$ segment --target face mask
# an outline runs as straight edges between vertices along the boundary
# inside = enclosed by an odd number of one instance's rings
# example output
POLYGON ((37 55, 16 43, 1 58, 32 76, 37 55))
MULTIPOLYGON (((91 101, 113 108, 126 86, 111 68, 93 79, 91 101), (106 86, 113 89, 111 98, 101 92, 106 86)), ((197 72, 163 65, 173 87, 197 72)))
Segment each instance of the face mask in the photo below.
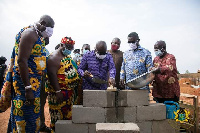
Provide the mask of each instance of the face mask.
POLYGON ((83 54, 85 54, 90 51, 88 50, 83 49, 83 54))
POLYGON ((160 56, 164 55, 163 54, 159 48, 156 52, 155 50, 155 55, 160 57, 160 56))
POLYGON ((119 46, 117 45, 111 45, 111 49, 115 51, 119 49, 119 46))
POLYGON ((75 57, 79 57, 80 55, 81 54, 77 53, 76 52, 75 57))
POLYGON ((49 27, 46 27, 46 30, 41 32, 41 34, 44 38, 49 37, 51 37, 53 33, 53 28, 49 27))
POLYGON ((63 55, 66 56, 71 54, 71 51, 65 48, 66 49, 62 50, 63 55))
POLYGON ((137 49, 137 42, 133 43, 129 43, 130 48, 133 50, 137 49))
POLYGON ((106 57, 106 53, 105 55, 99 55, 96 51, 96 54, 97 58, 102 59, 104 59, 106 57))

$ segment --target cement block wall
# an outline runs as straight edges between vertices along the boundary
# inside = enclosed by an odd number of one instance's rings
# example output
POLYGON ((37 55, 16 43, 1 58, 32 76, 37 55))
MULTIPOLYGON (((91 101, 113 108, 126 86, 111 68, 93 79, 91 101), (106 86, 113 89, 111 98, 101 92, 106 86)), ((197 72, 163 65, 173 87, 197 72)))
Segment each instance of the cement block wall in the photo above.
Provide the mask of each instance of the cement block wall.
POLYGON ((148 95, 149 95, 147 90, 127 90, 119 91, 118 98, 118 106, 116 109, 115 94, 116 92, 105 91, 101 90, 83 90, 83 105, 74 105, 72 111, 72 121, 63 120, 56 123, 56 133, 60 133, 64 132, 71 133, 75 133, 81 131, 80 133, 85 133, 83 132, 92 133, 96 133, 96 123, 133 123, 137 124, 140 129, 140 133, 168 133, 169 130, 172 133, 176 132, 176 131, 166 118, 166 108, 164 104, 157 103, 149 104, 149 99, 148 95), (118 116, 116 115, 118 111, 118 116))

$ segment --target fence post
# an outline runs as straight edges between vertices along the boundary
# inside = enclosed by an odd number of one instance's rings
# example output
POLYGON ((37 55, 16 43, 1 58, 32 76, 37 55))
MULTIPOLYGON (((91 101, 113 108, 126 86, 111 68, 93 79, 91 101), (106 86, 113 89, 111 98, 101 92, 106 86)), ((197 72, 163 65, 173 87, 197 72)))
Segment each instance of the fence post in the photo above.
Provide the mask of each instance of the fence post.
POLYGON ((195 133, 199 133, 198 128, 199 130, 199 119, 198 112, 199 114, 198 101, 198 96, 195 96, 194 99, 194 108, 195 108, 194 112, 194 116, 195 120, 194 127, 195 133))

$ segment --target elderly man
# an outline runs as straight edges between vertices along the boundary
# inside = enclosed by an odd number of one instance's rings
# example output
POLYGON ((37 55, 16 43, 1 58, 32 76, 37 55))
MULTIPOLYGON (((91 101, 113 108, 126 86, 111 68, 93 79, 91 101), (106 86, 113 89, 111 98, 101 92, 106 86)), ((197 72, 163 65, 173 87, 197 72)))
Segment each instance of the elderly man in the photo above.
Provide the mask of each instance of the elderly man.
POLYGON ((80 64, 78 68, 78 71, 79 73, 83 78, 82 88, 84 89, 95 90, 106 90, 107 88, 107 84, 105 83, 103 84, 93 81, 91 76, 93 76, 93 78, 98 78, 98 79, 107 81, 108 80, 107 76, 109 72, 109 78, 110 76, 108 83, 113 86, 115 85, 115 77, 116 71, 112 56, 111 54, 106 52, 107 50, 107 46, 105 42, 104 41, 100 41, 96 43, 96 48, 94 51, 88 52, 85 54, 84 54, 80 64))
POLYGON ((47 89, 46 89, 49 95, 48 97, 50 114, 51 118, 51 127, 54 131, 55 129, 55 124, 57 120, 71 120, 72 116, 72 108, 74 100, 74 95, 75 90, 74 89, 79 83, 80 78, 79 77, 76 64, 71 58, 70 53, 71 55, 71 52, 74 48, 75 41, 74 41, 69 37, 64 37, 61 41, 61 43, 59 47, 50 55, 48 59, 47 74, 48 74, 47 89))
POLYGON ((166 101, 172 101, 177 102, 179 101, 180 93, 180 88, 177 75, 176 59, 175 59, 174 55, 167 53, 166 48, 166 43, 163 41, 157 41, 155 45, 154 44, 154 49, 156 56, 154 59, 153 63, 156 69, 157 68, 158 68, 156 72, 155 73, 155 77, 153 83, 153 89, 152 94, 154 98, 157 102, 162 103, 166 101))
MULTIPOLYGON (((5 72, 7 68, 7 65, 4 63, 8 60, 4 57, 2 55, 0 58, 0 91, 1 93, 1 90, 3 83, 5 75, 5 72)), ((1 95, 2 94, 0 94, 0 95, 1 95)))
POLYGON ((112 54, 110 55, 112 55, 116 70, 115 83, 117 84, 115 85, 118 89, 122 89, 120 85, 119 86, 120 79, 120 75, 121 67, 123 60, 123 52, 119 50, 121 42, 122 41, 118 38, 114 38, 111 43, 111 50, 108 51, 112 54))
POLYGON ((76 49, 72 52, 74 53, 74 58, 73 59, 76 64, 79 65, 80 63, 81 58, 80 49, 76 49))
MULTIPOLYGON (((33 25, 23 28, 17 35, 15 39, 15 44, 12 55, 11 60, 11 64, 10 68, 5 81, 2 92, 6 92, 8 90, 13 86, 14 87, 12 101, 11 113, 10 117, 11 127, 9 132, 39 132, 40 126, 40 94, 42 75, 43 72, 46 71, 46 58, 45 43, 44 38, 49 37, 53 34, 54 21, 49 15, 45 15, 40 18, 40 20, 33 25)), ((1 94, 6 97, 6 93, 1 94)), ((3 106, 0 106, 0 110, 2 110, 3 106)), ((0 103, 1 103, 2 98, 1 96, 0 103)), ((3 111, 5 111, 5 107, 3 111)))
POLYGON ((82 49, 81 48, 82 55, 83 55, 90 51, 90 45, 88 44, 83 44, 82 49))
MULTIPOLYGON (((120 74, 120 84, 123 88, 125 84, 126 81, 126 84, 129 80, 133 79, 138 76, 144 73, 149 71, 152 67, 153 66, 152 61, 152 57, 150 51, 140 46, 139 42, 140 40, 138 34, 135 32, 131 32, 128 36, 128 44, 130 48, 131 49, 123 53, 123 61, 120 74)), ((148 89, 149 91, 149 86, 147 85, 138 89, 148 89)), ((131 89, 130 87, 126 86, 126 89, 131 89)))

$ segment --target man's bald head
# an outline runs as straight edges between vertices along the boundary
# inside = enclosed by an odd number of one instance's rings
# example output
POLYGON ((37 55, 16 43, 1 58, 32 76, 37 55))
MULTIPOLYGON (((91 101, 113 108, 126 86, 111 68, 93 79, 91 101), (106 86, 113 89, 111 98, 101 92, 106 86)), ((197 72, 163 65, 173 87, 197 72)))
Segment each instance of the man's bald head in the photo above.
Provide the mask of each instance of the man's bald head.
POLYGON ((158 40, 154 46, 154 50, 156 47, 156 49, 160 49, 161 51, 162 47, 165 51, 166 49, 166 45, 165 41, 160 40, 159 42, 158 40))
POLYGON ((107 50, 107 46, 105 41, 98 41, 96 44, 96 51, 101 55, 105 55, 107 50))
POLYGON ((40 17, 39 23, 40 23, 46 26, 47 27, 52 27, 53 28, 55 23, 53 19, 48 15, 44 15, 40 17))

